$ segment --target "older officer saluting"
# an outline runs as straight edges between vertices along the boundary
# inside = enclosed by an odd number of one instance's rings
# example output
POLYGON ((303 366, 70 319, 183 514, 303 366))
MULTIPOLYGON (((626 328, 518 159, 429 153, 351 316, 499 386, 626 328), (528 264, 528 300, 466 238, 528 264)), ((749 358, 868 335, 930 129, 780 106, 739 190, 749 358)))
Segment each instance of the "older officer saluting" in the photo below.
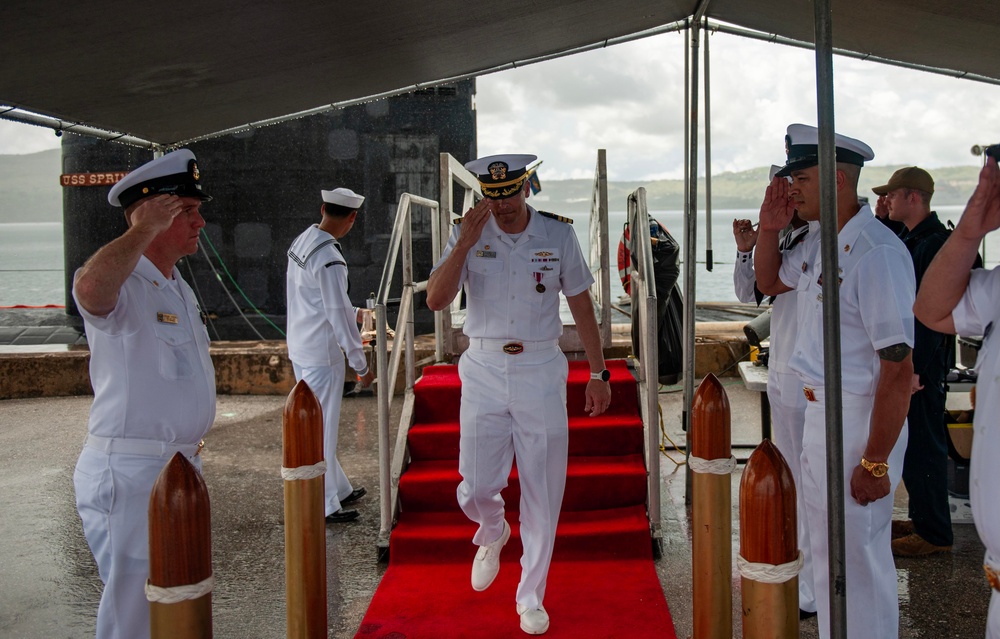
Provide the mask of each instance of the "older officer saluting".
POLYGON ((506 484, 515 457, 521 486, 520 529, 523 550, 521 579, 516 592, 516 609, 523 632, 542 635, 549 627, 549 616, 542 606, 566 477, 568 447, 568 427, 566 402, 567 360, 557 344, 563 329, 559 315, 559 292, 565 294, 593 373, 586 389, 585 410, 594 416, 605 412, 610 402, 610 389, 589 289, 594 281, 567 219, 537 211, 526 204, 526 165, 537 158, 533 155, 494 155, 469 162, 465 167, 478 177, 485 198, 465 214, 461 224, 455 225, 444 253, 428 280, 427 305, 437 311, 449 305, 464 284, 467 298, 467 317, 464 330, 471 344, 458 363, 462 385, 459 469, 463 479, 457 490, 459 504, 468 517, 480 525, 472 541, 479 546, 472 568, 472 587, 480 592, 490 586, 498 573, 500 551, 511 535, 500 492, 506 484))
POLYGON ((205 224, 199 206, 211 198, 202 191, 199 169, 193 152, 183 149, 161 156, 131 172, 109 191, 109 204, 124 208, 128 228, 124 234, 98 250, 74 275, 73 294, 84 321, 91 353, 90 374, 94 391, 87 439, 74 473, 77 503, 85 534, 105 586, 98 611, 96 637, 134 639, 150 636, 149 606, 143 590, 148 576, 148 510, 151 487, 167 461, 179 451, 200 469, 200 443, 215 419, 215 374, 208 347, 209 340, 195 296, 174 265, 179 259, 196 251, 199 231, 205 224))
POLYGON ((847 637, 855 638, 898 636, 898 599, 896 575, 890 544, 892 495, 900 479, 907 437, 905 429, 913 369, 911 352, 914 338, 913 304, 915 283, 912 261, 903 243, 875 217, 867 204, 860 204, 856 191, 862 165, 875 156, 863 141, 836 135, 836 210, 823 213, 837 215, 839 273, 823 273, 819 232, 809 234, 800 256, 783 260, 778 248, 778 232, 788 224, 795 209, 805 221, 820 220, 817 128, 793 123, 786 134, 787 161, 768 187, 760 213, 760 229, 754 261, 759 289, 768 295, 796 289, 800 327, 788 366, 799 374, 807 402, 804 425, 801 473, 813 564, 812 575, 800 575, 800 579, 812 579, 819 618, 820 637, 829 637, 829 573, 824 374, 823 277, 838 277, 841 336, 847 613, 847 637))

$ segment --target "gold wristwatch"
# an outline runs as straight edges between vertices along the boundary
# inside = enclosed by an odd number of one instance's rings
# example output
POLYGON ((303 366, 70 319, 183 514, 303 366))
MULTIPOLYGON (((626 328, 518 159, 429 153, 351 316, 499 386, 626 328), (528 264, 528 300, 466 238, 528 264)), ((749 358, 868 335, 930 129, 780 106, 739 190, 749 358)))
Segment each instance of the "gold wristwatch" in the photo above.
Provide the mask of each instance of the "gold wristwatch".
POLYGON ((862 457, 860 465, 872 474, 875 478, 881 478, 887 474, 889 467, 887 463, 883 462, 872 462, 862 457))

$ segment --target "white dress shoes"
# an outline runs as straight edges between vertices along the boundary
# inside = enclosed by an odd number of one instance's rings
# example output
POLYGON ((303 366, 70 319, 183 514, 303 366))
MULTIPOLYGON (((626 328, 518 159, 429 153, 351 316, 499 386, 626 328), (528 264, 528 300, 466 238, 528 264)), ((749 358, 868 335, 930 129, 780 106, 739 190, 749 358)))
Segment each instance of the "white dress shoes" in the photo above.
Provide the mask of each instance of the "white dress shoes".
POLYGON ((508 523, 504 520, 502 534, 497 540, 487 545, 480 546, 474 561, 471 576, 471 583, 474 590, 482 591, 488 588, 493 582, 498 574, 500 553, 510 536, 510 528, 508 523))
POLYGON ((549 627, 549 617, 543 606, 533 609, 528 608, 518 603, 516 609, 520 619, 520 627, 526 633, 532 635, 540 635, 545 633, 549 627))

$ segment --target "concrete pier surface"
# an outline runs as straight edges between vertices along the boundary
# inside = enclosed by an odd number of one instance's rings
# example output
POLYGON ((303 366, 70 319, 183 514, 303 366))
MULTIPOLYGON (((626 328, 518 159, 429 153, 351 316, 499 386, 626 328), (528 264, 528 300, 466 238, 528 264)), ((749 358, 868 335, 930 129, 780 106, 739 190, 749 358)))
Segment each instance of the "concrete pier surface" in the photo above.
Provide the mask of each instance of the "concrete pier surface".
MULTIPOLYGON (((91 396, 0 400, 0 637, 21 639, 92 638, 101 586, 75 507, 72 474, 85 434, 91 396)), ((216 584, 213 594, 213 623, 216 638, 273 638, 285 636, 283 496, 280 474, 283 396, 219 395, 216 425, 205 440, 204 471, 212 502, 213 560, 216 584)), ((341 420, 340 461, 354 484, 368 487, 369 494, 357 504, 362 516, 354 523, 327 526, 329 638, 353 638, 386 565, 376 562, 378 514, 376 401, 371 397, 345 398, 341 420)), ((954 552, 923 559, 898 559, 896 565, 900 596, 901 638, 983 638, 990 592, 982 573, 983 548, 972 524, 956 524, 954 552)), ((684 470, 665 456, 661 459, 663 554, 656 566, 680 638, 692 633, 690 514, 684 505, 684 470)), ((760 440, 759 393, 746 390, 739 378, 722 378, 733 409, 733 440, 737 457, 743 460, 760 440)), ((685 441, 680 426, 681 388, 663 387, 660 396, 666 434, 679 446, 685 441)), ((742 465, 733 476, 733 557, 739 545, 738 490, 742 465)), ((739 575, 734 566, 734 635, 741 636, 739 575)), ((907 498, 903 489, 894 497, 898 517, 905 516, 907 498)), ((803 622, 800 637, 817 637, 816 619, 803 622)), ((396 424, 401 398, 395 399, 393 420, 396 424)), ((667 452, 674 460, 683 461, 683 452, 667 452)))

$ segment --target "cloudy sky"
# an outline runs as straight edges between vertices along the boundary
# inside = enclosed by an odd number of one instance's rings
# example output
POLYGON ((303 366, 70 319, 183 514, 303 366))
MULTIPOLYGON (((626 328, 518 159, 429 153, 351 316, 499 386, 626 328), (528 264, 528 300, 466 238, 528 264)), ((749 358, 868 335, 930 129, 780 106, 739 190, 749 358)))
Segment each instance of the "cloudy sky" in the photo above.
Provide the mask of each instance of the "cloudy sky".
MULTIPOLYGON (((609 177, 618 180, 645 180, 683 176, 683 35, 672 33, 480 77, 477 97, 479 153, 530 152, 544 160, 542 179, 592 178, 598 147, 607 149, 609 177)), ((968 150, 974 144, 1000 142, 1000 87, 835 56, 835 95, 837 131, 866 141, 876 152, 875 164, 917 164, 929 168, 980 163, 968 150)), ((711 40, 713 173, 744 170, 782 161, 784 128, 791 122, 816 123, 814 52, 722 34, 714 34, 711 40)), ((59 139, 49 130, 0 120, 0 153, 28 153, 57 147, 59 139)))

